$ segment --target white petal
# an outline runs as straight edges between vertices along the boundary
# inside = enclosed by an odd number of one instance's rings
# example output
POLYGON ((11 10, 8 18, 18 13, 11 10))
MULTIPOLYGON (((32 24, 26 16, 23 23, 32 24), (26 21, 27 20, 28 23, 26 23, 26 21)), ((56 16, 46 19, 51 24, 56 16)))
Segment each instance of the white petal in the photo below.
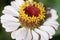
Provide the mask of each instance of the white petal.
POLYGON ((24 0, 15 0, 18 5, 21 6, 24 2, 24 0))
POLYGON ((58 18, 57 11, 53 9, 52 8, 50 12, 52 17, 50 17, 54 20, 56 20, 58 18))
POLYGON ((10 15, 6 14, 7 15, 2 15, 1 18, 1 23, 5 23, 7 21, 18 22, 20 21, 16 18, 10 15))
POLYGON ((52 27, 53 26, 57 31, 59 24, 56 20, 48 19, 47 18, 46 22, 43 23, 43 25, 47 26, 51 26, 52 27))
POLYGON ((56 22, 57 23, 51 26, 55 28, 55 30, 58 30, 59 24, 60 23, 56 22))
POLYGON ((25 38, 27 35, 28 30, 25 28, 20 28, 20 29, 15 31, 11 33, 11 36, 12 38, 17 40, 21 40, 25 39, 25 38))
POLYGON ((10 15, 6 15, 8 14, 1 16, 1 20, 2 26, 7 30, 5 31, 10 32, 16 30, 20 25, 21 24, 17 21, 19 20, 15 18, 10 15))
POLYGON ((51 39, 52 37, 55 33, 55 29, 54 31, 53 27, 49 26, 42 26, 38 28, 40 28, 40 29, 49 33, 50 37, 51 39))
POLYGON ((7 32, 11 32, 16 30, 17 28, 18 30, 19 24, 17 23, 10 22, 12 23, 7 24, 9 23, 5 23, 1 25, 5 28, 6 33, 7 32))
POLYGON ((17 4, 16 1, 12 1, 11 4, 11 6, 15 8, 17 11, 20 5, 17 4))
POLYGON ((32 33, 30 29, 29 28, 28 33, 25 39, 23 40, 32 40, 32 33))
POLYGON ((47 32, 42 31, 38 29, 35 29, 35 31, 41 35, 41 39, 39 40, 49 40, 49 36, 47 32))
POLYGON ((13 7, 11 6, 5 6, 4 10, 2 12, 3 14, 7 14, 18 17, 19 15, 18 11, 13 7))
POLYGON ((19 28, 18 27, 21 25, 19 23, 11 22, 5 22, 7 23, 3 23, 2 26, 5 28, 6 32, 10 32, 15 30, 19 28))
POLYGON ((32 30, 33 40, 37 40, 41 38, 38 37, 40 37, 37 33, 32 30))

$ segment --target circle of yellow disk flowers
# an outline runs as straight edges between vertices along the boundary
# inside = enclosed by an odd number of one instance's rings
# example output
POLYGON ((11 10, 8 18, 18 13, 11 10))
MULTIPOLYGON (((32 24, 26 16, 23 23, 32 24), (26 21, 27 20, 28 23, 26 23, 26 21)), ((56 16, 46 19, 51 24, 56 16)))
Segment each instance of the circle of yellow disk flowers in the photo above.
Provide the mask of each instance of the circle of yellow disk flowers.
POLYGON ((23 3, 22 6, 19 7, 20 12, 19 10, 20 16, 18 17, 24 19, 24 20, 29 22, 33 22, 37 24, 39 21, 44 20, 45 16, 45 7, 40 3, 35 2, 29 3, 31 2, 27 1, 23 3), (40 10, 40 12, 38 16, 38 17, 33 16, 31 17, 27 15, 29 14, 26 14, 24 9, 28 6, 30 6, 30 4, 35 6, 36 7, 40 10))

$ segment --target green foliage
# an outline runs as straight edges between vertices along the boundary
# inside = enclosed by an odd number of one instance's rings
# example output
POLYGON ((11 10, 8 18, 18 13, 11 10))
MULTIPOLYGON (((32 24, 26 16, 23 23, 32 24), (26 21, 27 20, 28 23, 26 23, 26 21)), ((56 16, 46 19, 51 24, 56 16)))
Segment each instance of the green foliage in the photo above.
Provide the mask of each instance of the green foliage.
MULTIPOLYGON (((56 9, 58 12, 59 17, 58 20, 59 24, 60 22, 60 0, 34 0, 38 2, 39 2, 39 1, 44 3, 47 7, 50 7, 56 9)), ((0 22, 0 40, 14 40, 12 39, 11 38, 10 33, 6 33, 4 27, 3 29, 0 22)), ((2 15, 2 11, 4 7, 4 6, 9 5, 11 1, 14 1, 12 0, 0 0, 0 17, 2 15)), ((57 30, 56 34, 53 39, 50 40, 60 40, 60 26, 58 30, 57 30)))

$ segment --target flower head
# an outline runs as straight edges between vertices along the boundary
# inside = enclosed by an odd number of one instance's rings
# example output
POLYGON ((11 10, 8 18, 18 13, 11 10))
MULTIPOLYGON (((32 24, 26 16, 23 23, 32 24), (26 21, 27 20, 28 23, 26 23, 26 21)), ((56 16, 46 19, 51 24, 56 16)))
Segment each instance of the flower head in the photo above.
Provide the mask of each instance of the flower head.
POLYGON ((52 38, 55 33, 55 32, 58 28, 58 24, 59 25, 57 21, 56 21, 58 17, 56 10, 49 8, 45 8, 45 6, 41 3, 39 1, 39 3, 32 0, 25 1, 23 0, 14 0, 16 1, 12 1, 10 6, 5 6, 4 10, 2 12, 4 15, 1 16, 1 22, 3 27, 5 28, 6 32, 12 32, 11 35, 12 38, 18 40, 48 40, 52 38))

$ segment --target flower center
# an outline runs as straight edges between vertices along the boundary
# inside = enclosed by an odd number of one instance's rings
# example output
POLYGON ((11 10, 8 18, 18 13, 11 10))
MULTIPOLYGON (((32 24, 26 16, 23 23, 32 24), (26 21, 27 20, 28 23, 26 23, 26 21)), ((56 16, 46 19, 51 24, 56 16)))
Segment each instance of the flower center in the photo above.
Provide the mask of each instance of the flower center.
POLYGON ((45 13, 46 11, 44 6, 40 3, 35 2, 29 3, 31 2, 27 1, 23 3, 19 8, 19 12, 20 16, 19 14, 19 20, 22 26, 23 25, 25 27, 33 29, 34 28, 36 28, 40 26, 40 24, 41 26, 45 19, 45 13))
POLYGON ((24 9, 26 14, 28 14, 28 16, 38 16, 39 12, 40 12, 39 9, 33 6, 29 6, 24 9))

